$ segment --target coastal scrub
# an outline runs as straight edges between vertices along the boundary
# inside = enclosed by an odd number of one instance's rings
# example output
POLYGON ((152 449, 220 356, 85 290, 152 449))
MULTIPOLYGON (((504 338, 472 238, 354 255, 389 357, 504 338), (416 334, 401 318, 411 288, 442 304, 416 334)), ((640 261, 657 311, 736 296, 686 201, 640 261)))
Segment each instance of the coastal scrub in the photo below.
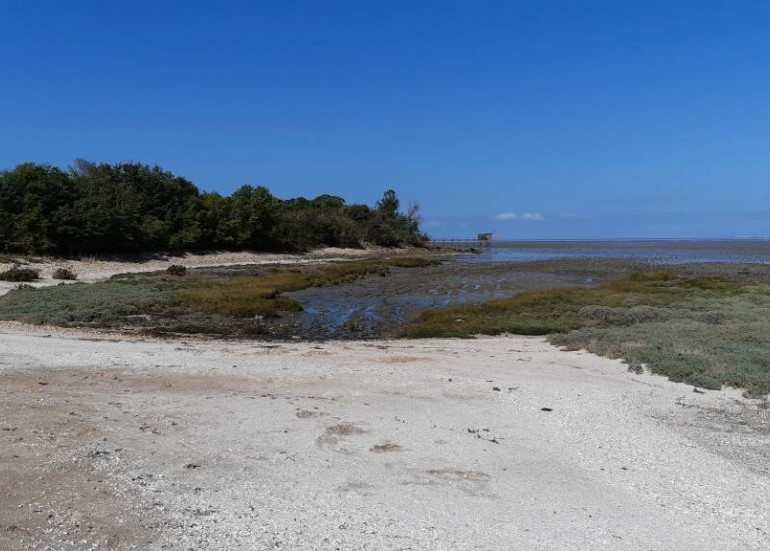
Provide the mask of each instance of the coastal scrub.
POLYGON ((494 335, 503 334, 548 335, 551 342, 571 350, 584 349, 603 356, 623 359, 635 370, 646 368, 671 379, 710 389, 717 389, 724 385, 746 388, 748 395, 770 394, 770 286, 766 283, 740 283, 726 279, 709 277, 687 278, 664 272, 648 272, 634 275, 594 289, 554 289, 532 292, 484 304, 427 311, 401 331, 401 336, 413 338, 440 337, 468 337, 479 334, 494 335))
POLYGON ((0 298, 0 320, 15 320, 27 323, 137 330, 152 334, 193 333, 221 336, 259 337, 270 334, 269 319, 280 323, 284 314, 301 311, 303 306, 283 294, 308 288, 345 284, 367 276, 387 277, 393 268, 433 266, 438 260, 407 257, 394 257, 299 267, 272 266, 255 268, 247 266, 193 270, 175 270, 177 276, 166 271, 146 274, 119 274, 107 281, 91 284, 78 283, 37 289, 31 288, 17 289, 0 298))

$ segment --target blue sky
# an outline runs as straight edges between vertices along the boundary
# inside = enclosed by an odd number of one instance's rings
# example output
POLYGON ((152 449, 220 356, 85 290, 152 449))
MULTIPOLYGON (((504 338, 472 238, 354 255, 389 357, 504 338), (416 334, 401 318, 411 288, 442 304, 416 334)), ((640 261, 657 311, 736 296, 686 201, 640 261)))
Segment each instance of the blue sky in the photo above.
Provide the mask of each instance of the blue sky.
POLYGON ((0 168, 31 160, 65 167, 78 157, 107 162, 136 161, 159 165, 192 180, 204 189, 228 193, 244 183, 267 186, 280 197, 338 194, 353 202, 374 203, 386 188, 396 188, 404 204, 420 203, 426 230, 438 237, 492 231, 509 238, 770 236, 770 1, 658 0, 457 2, 358 2, 36 1, 0 0, 0 168))

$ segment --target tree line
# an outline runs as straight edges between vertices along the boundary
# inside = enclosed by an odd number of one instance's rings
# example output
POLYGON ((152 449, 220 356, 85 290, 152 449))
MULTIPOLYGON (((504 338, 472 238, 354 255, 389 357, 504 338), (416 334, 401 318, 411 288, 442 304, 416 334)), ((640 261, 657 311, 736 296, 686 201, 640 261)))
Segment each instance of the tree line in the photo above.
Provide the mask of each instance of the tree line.
POLYGON ((107 164, 78 160, 66 170, 43 164, 25 163, 0 173, 0 250, 4 253, 74 255, 166 251, 223 250, 268 250, 303 251, 322 246, 361 247, 369 244, 390 247, 420 245, 427 239, 420 231, 416 206, 401 212, 398 198, 394 190, 387 190, 373 208, 363 204, 348 204, 340 197, 325 194, 310 200, 302 197, 285 200, 277 198, 265 187, 244 185, 228 196, 200 191, 192 182, 155 166, 136 163, 107 164))

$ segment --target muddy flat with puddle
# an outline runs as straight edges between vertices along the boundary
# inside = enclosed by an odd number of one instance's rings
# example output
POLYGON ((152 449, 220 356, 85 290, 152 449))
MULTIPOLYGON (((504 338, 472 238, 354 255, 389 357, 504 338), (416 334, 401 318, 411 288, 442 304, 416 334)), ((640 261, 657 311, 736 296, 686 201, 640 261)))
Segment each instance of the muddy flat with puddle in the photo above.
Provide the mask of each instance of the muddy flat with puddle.
POLYGON ((302 304, 304 311, 292 318, 293 330, 304 337, 313 339, 346 338, 372 338, 392 336, 402 324, 411 320, 424 310, 458 305, 473 304, 510 297, 526 291, 551 287, 584 286, 597 285, 598 278, 582 274, 552 273, 541 271, 522 271, 520 266, 510 265, 468 264, 451 261, 442 265, 415 269, 394 268, 388 277, 370 276, 346 285, 308 289, 286 295, 302 304))
POLYGON ((557 287, 592 287, 638 271, 661 270, 671 271, 687 276, 706 276, 727 277, 740 280, 767 280, 770 276, 770 264, 703 263, 659 265, 621 258, 569 258, 522 262, 494 262, 482 255, 455 257, 437 266, 408 269, 394 267, 388 277, 370 276, 345 285, 308 289, 286 295, 302 304, 304 312, 286 316, 275 325, 275 336, 286 338, 295 335, 311 339, 367 339, 393 336, 404 323, 414 319, 424 310, 504 299, 528 291, 557 287))

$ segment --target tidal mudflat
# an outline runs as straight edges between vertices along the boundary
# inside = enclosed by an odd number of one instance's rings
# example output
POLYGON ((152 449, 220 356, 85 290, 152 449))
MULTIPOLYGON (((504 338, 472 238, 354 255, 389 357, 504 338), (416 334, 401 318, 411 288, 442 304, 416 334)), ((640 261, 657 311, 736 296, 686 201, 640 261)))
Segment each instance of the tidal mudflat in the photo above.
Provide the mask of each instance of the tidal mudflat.
MULTIPOLYGON (((9 550, 154 549, 246 550, 268 548, 313 549, 645 549, 760 550, 770 545, 770 516, 765 505, 770 481, 770 412, 765 398, 728 385, 685 385, 585 351, 583 342, 560 348, 539 337, 509 335, 455 339, 380 339, 445 308, 478 308, 482 318, 492 302, 554 292, 604 296, 608 285, 666 302, 690 281, 713 282, 698 288, 698 299, 731 299, 767 280, 768 265, 680 264, 670 275, 641 276, 659 268, 626 259, 561 259, 542 262, 469 264, 459 259, 385 262, 381 257, 329 264, 324 262, 198 268, 181 277, 155 271, 98 283, 16 291, 0 299, 0 306, 47 316, 91 312, 76 323, 63 318, 59 326, 0 322, 0 548, 9 550), (232 277, 265 300, 300 306, 275 317, 195 317, 178 295, 232 284, 232 277), (243 326, 263 328, 245 340, 237 331, 243 326), (213 319, 223 331, 211 333, 213 319)), ((245 301, 220 302, 221 293, 204 294, 210 307, 239 310, 245 301)), ((622 302, 600 311, 622 320, 622 310, 635 307, 622 302)), ((722 328, 709 317, 689 321, 722 328)))
POLYGON ((267 263, 198 268, 180 273, 165 271, 119 274, 99 283, 16 289, 0 299, 0 319, 90 329, 124 335, 266 340, 270 341, 303 340, 451 337, 509 334, 546 335, 553 343, 627 361, 630 368, 655 372, 702 388, 719 389, 722 384, 741 388, 754 397, 770 392, 770 345, 768 341, 770 306, 770 264, 697 263, 673 265, 645 264, 635 259, 601 258, 566 258, 535 262, 469 262, 467 257, 412 251, 412 255, 378 255, 341 261, 334 259, 279 264, 267 263))

